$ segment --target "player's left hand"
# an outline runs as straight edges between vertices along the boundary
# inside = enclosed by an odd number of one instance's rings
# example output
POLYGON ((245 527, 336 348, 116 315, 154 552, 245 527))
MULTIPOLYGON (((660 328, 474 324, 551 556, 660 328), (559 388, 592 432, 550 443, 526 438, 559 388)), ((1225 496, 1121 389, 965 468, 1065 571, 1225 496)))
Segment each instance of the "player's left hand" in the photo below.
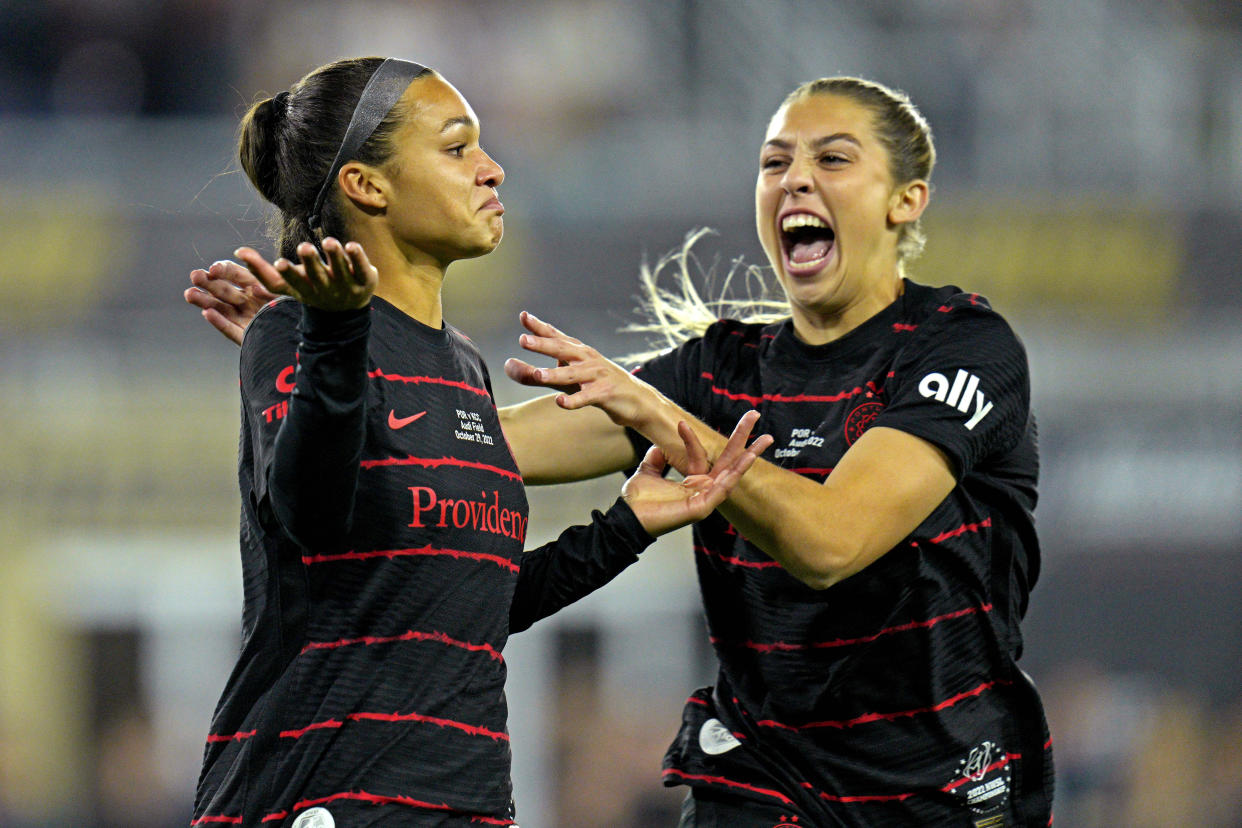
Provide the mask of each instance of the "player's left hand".
POLYGON ((680 421, 678 428, 691 469, 704 469, 702 473, 691 474, 679 482, 666 479, 663 475, 668 465, 664 453, 658 446, 652 446, 635 473, 623 484, 622 495, 648 533, 654 537, 703 519, 722 503, 743 475, 772 443, 774 438, 770 435, 760 435, 747 447, 746 442, 759 416, 757 411, 752 410, 744 414, 735 427, 724 449, 713 464, 708 466, 705 450, 688 424, 680 421))

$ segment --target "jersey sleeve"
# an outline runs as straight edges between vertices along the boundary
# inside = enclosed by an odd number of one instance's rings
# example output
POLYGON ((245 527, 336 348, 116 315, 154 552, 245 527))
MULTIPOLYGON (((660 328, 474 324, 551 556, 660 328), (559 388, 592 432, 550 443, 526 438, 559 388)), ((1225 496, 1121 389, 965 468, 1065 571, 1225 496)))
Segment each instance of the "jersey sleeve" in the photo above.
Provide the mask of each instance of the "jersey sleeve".
POLYGON ((371 317, 369 308, 331 313, 283 300, 258 315, 247 330, 241 352, 241 384, 245 414, 252 422, 254 499, 257 513, 268 523, 272 520, 300 546, 341 543, 349 527, 365 431, 367 354, 371 317))
POLYGON ((555 541, 524 553, 510 610, 510 633, 517 632, 571 604, 609 582, 638 559, 638 554, 654 542, 623 499, 619 498, 605 514, 594 510, 591 524, 567 528, 555 541))
POLYGON ((1030 415, 1029 371, 1025 349, 1009 325, 978 296, 959 294, 935 311, 896 358, 888 389, 888 404, 871 425, 899 429, 932 442, 951 458, 959 479, 983 461, 1008 451, 1023 437, 1030 415))

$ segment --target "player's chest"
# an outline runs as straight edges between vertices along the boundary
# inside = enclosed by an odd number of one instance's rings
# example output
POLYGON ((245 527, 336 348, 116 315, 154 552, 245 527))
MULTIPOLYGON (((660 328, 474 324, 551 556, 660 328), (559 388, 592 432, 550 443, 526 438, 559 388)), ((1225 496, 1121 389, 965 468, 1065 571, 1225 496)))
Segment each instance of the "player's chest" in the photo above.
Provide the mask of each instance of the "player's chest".
POLYGON ((881 413, 888 401, 887 385, 891 377, 891 359, 878 355, 864 364, 845 369, 830 364, 798 366, 797 371, 782 365, 778 370, 760 363, 734 377, 731 388, 712 388, 713 397, 727 401, 717 419, 718 428, 736 421, 750 406, 762 414, 755 433, 770 433, 776 440, 764 457, 782 466, 812 476, 826 477, 841 457, 881 413))

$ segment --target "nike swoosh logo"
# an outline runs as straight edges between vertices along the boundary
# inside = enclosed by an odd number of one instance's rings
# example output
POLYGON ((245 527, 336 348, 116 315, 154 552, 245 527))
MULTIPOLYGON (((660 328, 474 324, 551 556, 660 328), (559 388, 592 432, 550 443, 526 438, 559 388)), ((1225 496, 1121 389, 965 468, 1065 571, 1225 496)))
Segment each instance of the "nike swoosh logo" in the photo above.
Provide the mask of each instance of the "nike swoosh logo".
POLYGON ((420 412, 410 416, 401 418, 397 417, 394 410, 390 410, 388 417, 388 425, 394 430, 402 428, 425 415, 426 411, 420 412))

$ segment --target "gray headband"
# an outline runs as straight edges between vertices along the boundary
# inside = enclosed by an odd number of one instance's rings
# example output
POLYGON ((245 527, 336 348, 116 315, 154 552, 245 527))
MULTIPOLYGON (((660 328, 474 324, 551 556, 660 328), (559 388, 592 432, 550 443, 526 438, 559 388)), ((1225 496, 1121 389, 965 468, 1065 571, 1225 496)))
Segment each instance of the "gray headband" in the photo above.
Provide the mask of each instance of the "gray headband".
POLYGON ((428 70, 423 65, 399 59, 389 58, 383 61, 367 82, 355 108, 339 149, 317 196, 308 221, 310 228, 315 229, 320 225, 322 208, 340 168, 348 161, 354 158, 361 148, 392 109, 412 81, 428 70))

